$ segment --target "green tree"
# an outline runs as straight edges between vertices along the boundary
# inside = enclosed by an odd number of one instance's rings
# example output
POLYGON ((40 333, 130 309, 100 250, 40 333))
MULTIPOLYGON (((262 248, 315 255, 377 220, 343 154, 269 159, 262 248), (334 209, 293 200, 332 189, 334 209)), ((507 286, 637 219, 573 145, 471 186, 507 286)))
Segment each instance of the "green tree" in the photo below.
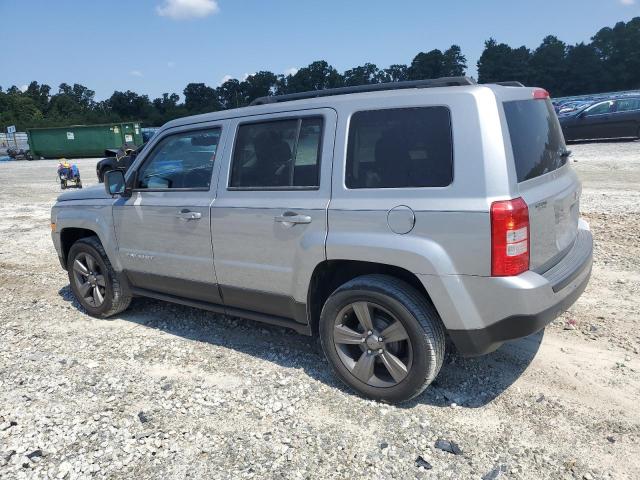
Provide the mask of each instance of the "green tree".
POLYGON ((152 105, 147 95, 140 95, 132 91, 128 90, 124 92, 115 91, 108 100, 107 104, 111 112, 115 114, 119 119, 124 121, 139 120, 144 120, 150 117, 152 109, 152 105))
POLYGON ((49 98, 51 87, 45 84, 39 85, 37 81, 32 81, 27 88, 24 94, 32 99, 37 106, 40 111, 45 112, 48 106, 49 98))
POLYGON ((236 79, 230 79, 226 81, 216 89, 219 100, 223 109, 238 108, 244 104, 244 95, 240 81, 236 79))
POLYGON ((420 52, 414 58, 408 70, 408 79, 413 80, 430 79, 443 77, 464 75, 466 68, 466 57, 462 55, 460 47, 456 45, 453 45, 444 52, 437 49, 432 50, 428 52, 420 52))
POLYGON ((184 107, 178 103, 180 99, 179 95, 175 93, 170 94, 168 93, 163 93, 161 97, 155 98, 152 102, 152 107, 153 107, 148 119, 151 124, 156 125, 161 125, 172 119, 177 118, 186 114, 184 107))
POLYGON ((553 96, 561 96, 565 94, 565 85, 567 78, 566 53, 567 48, 566 44, 554 36, 547 36, 543 40, 540 46, 535 50, 531 56, 529 64, 530 68, 530 80, 532 85, 542 87, 549 91, 553 96))
POLYGON ((20 93, 16 94, 14 90, 9 89, 8 92, 0 92, 0 129, 4 132, 9 125, 15 125, 18 130, 23 130, 36 124, 43 118, 42 112, 38 108, 33 99, 20 93))
POLYGON ((365 63, 364 65, 355 67, 349 70, 345 71, 343 77, 345 86, 352 86, 379 83, 384 80, 384 72, 380 71, 376 65, 371 63, 365 63))
POLYGON ((189 114, 197 114, 219 110, 222 108, 218 99, 215 89, 207 86, 203 83, 189 83, 185 88, 183 92, 185 99, 185 105, 186 109, 189 114))
POLYGON ((592 43, 604 65, 606 74, 606 90, 620 90, 640 88, 640 17, 636 17, 626 23, 620 21, 612 28, 607 27, 599 30, 592 39, 592 43))
POLYGON ((241 105, 247 105, 253 100, 257 98, 271 95, 274 93, 278 79, 276 75, 268 71, 260 71, 252 75, 249 75, 244 81, 240 83, 239 88, 242 98, 241 105))
POLYGON ((394 64, 383 70, 384 74, 384 81, 389 82, 405 81, 409 79, 408 70, 408 66, 403 64, 394 64))
POLYGON ((601 92, 606 91, 606 85, 602 83, 605 76, 604 64, 600 58, 596 49, 593 45, 589 44, 580 43, 576 45, 568 47, 565 62, 565 68, 569 72, 564 83, 563 88, 564 94, 569 95, 577 95, 601 92))
POLYGON ((480 83, 487 83, 503 81, 519 81, 525 84, 529 84, 530 70, 529 64, 531 55, 529 50, 524 46, 514 49, 503 43, 498 44, 495 39, 491 38, 485 42, 485 48, 477 64, 478 70, 478 79, 480 83))
POLYGON ((343 77, 336 69, 323 60, 312 62, 309 66, 301 68, 293 75, 289 75, 282 78, 278 87, 279 93, 291 93, 326 89, 339 87, 343 85, 343 77))
POLYGON ((464 76, 467 68, 466 57, 462 54, 461 49, 458 45, 452 45, 451 47, 443 52, 443 57, 442 76, 464 76))
POLYGON ((443 54, 439 49, 435 49, 428 52, 421 52, 416 55, 412 61, 408 71, 408 78, 412 80, 429 79, 444 76, 442 73, 443 67, 443 54))

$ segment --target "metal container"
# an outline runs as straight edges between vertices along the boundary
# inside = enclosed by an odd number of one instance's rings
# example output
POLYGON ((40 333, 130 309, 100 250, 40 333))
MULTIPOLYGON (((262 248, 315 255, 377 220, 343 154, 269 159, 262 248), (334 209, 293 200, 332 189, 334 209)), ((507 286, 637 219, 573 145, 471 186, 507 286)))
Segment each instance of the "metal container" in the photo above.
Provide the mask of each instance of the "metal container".
POLYGON ((138 146, 143 143, 140 122, 118 123, 94 125, 27 129, 30 151, 34 157, 57 158, 101 157, 107 155, 106 150, 119 148, 125 143, 138 146))

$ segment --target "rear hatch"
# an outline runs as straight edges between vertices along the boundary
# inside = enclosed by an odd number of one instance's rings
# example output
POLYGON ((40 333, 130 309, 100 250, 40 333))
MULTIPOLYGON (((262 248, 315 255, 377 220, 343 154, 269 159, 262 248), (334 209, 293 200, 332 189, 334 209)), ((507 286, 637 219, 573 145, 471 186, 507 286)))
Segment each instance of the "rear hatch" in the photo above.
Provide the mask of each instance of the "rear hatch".
POLYGON ((503 103, 511 142, 520 195, 528 205, 530 228, 530 269, 542 272, 552 267, 568 252, 576 237, 578 226, 581 186, 576 174, 571 168, 565 167, 568 159, 567 150, 559 123, 549 98, 529 99, 523 100, 510 100, 503 103))

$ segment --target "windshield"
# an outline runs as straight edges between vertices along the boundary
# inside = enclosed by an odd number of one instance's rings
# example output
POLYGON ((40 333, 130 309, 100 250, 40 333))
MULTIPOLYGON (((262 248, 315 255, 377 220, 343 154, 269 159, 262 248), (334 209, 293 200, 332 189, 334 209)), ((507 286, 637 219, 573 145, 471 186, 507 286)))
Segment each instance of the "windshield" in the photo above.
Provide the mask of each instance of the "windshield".
POLYGON ((561 129, 552 105, 549 100, 530 99, 505 102, 504 108, 510 136, 517 175, 518 182, 528 180, 558 169, 566 163, 565 144, 561 129))

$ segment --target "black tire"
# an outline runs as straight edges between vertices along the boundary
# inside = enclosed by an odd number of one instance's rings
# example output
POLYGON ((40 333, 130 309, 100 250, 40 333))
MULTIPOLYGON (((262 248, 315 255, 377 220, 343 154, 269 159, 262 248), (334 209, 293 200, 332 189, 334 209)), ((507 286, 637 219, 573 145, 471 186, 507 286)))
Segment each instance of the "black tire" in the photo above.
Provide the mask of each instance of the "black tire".
POLYGON ((125 289, 113 268, 99 239, 95 236, 82 238, 74 243, 69 252, 67 264, 67 269, 71 288, 76 298, 90 315, 99 318, 107 318, 123 311, 129 307, 132 297, 125 289), (93 305, 86 300, 80 292, 76 276, 79 272, 73 268, 76 260, 85 259, 87 254, 93 257, 97 265, 96 271, 104 278, 104 286, 100 289, 103 300, 99 306, 93 305))
POLYGON ((99 171, 98 178, 99 183, 103 183, 104 181, 104 176, 107 170, 108 169, 104 168, 99 171))
MULTIPOLYGON (((319 328, 322 348, 333 370, 342 381, 357 392, 368 398, 393 403, 408 401, 420 394, 437 376, 443 363, 445 354, 445 332, 438 313, 427 298, 406 282, 390 276, 376 274, 358 277, 346 283, 333 292, 327 300, 322 310, 319 328), (392 386, 375 386, 361 380, 355 376, 342 359, 334 340, 334 332, 337 327, 338 315, 342 316, 350 304, 355 304, 364 302, 375 307, 381 307, 383 317, 385 311, 395 317, 393 321, 399 321, 404 328, 411 353, 410 365, 404 378, 392 386)), ((362 345, 347 346, 351 349, 355 348, 368 349, 368 341, 362 345)), ((379 369, 383 361, 380 359, 374 368, 379 369)), ((373 321, 380 321, 377 316, 373 321)), ((363 350, 361 359, 366 354, 363 350)))

